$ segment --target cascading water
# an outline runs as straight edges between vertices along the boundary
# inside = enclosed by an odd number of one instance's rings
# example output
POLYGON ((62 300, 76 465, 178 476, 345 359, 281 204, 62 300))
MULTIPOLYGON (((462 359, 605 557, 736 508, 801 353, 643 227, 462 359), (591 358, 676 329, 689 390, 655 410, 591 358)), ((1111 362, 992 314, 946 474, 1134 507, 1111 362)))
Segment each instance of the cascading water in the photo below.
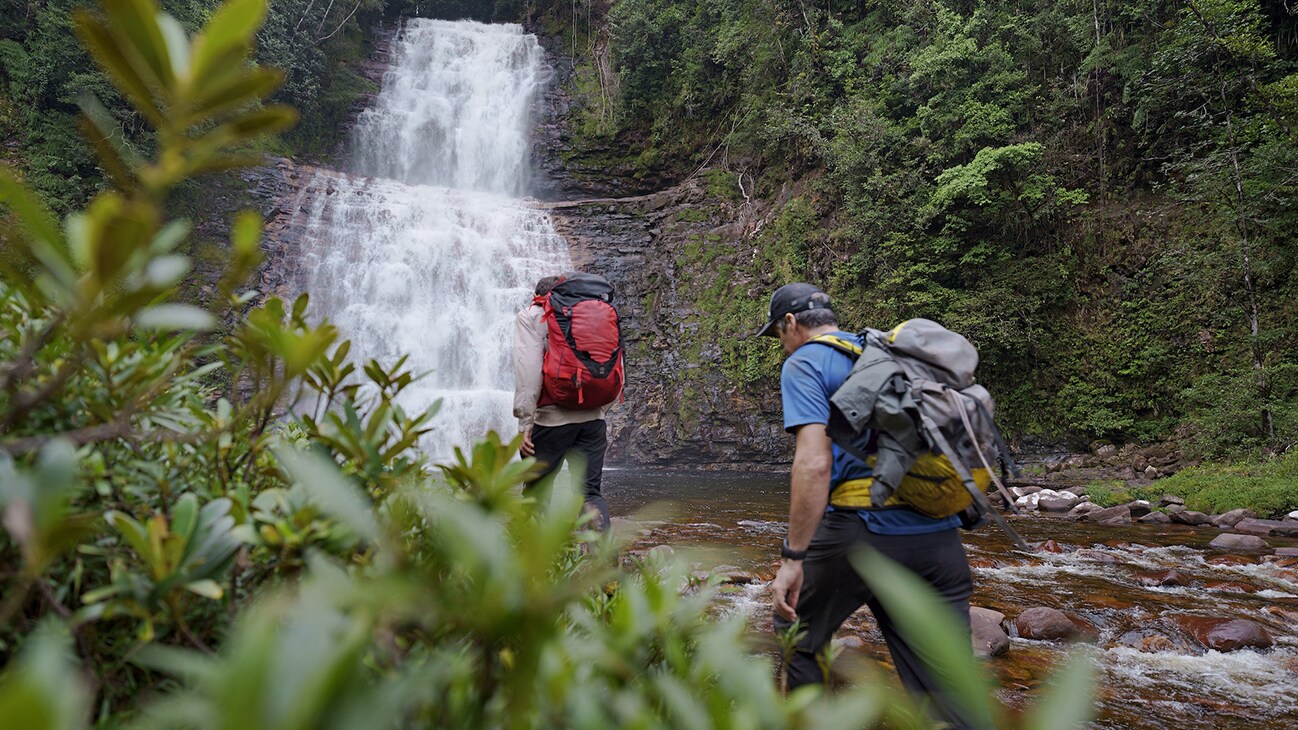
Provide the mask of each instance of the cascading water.
POLYGON ((513 316, 529 299, 536 279, 568 268, 567 246, 545 215, 525 207, 517 198, 526 191, 531 104, 544 80, 544 55, 536 39, 517 26, 413 19, 404 26, 375 104, 361 115, 352 143, 354 176, 336 175, 316 188, 303 254, 314 311, 332 321, 352 343, 351 357, 388 364, 408 353, 408 369, 429 375, 405 392, 403 407, 413 413, 441 398, 443 406, 422 446, 435 458, 481 438, 490 429, 513 435, 511 349, 513 316))

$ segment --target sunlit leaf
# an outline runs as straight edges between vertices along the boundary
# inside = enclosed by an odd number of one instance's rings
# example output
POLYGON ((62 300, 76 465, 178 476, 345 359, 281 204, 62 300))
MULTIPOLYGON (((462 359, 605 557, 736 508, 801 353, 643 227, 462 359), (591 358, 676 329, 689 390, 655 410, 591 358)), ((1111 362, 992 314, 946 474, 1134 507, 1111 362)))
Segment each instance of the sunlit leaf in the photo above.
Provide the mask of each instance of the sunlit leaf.
POLYGON ((210 313, 193 305, 177 304, 162 304, 142 310, 135 317, 136 325, 144 329, 161 330, 206 331, 216 327, 216 320, 210 313))

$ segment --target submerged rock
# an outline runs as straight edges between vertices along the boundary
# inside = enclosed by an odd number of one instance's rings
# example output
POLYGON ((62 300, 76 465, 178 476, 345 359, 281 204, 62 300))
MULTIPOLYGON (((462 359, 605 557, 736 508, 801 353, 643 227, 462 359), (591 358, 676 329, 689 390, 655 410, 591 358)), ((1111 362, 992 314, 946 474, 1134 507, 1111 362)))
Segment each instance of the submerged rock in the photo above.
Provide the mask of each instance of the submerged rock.
POLYGON ((1259 537, 1252 535, 1244 535, 1232 533, 1227 533, 1216 536, 1207 547, 1224 550, 1236 550, 1259 551, 1268 548, 1267 543, 1259 537))
POLYGON ((1105 509, 1101 506, 1090 502, 1081 502, 1071 509, 1066 516, 1081 520, 1082 516, 1090 513, 1099 511, 1105 509))
POLYGON ((1139 580, 1142 585, 1163 587, 1174 586, 1189 586, 1190 580, 1176 570, 1170 570, 1166 572, 1158 574, 1149 574, 1140 576, 1139 580))
POLYGON ((1135 500, 1126 505, 1130 511, 1133 518, 1140 518, 1152 512, 1152 504, 1146 500, 1135 500))
POLYGON ((1241 520, 1256 518, 1256 513, 1249 509, 1243 508, 1228 511, 1217 516, 1212 519, 1212 524, 1225 528, 1236 526, 1241 520))
POLYGON ((1172 522, 1186 525, 1197 526, 1208 524, 1211 520, 1210 516, 1202 512, 1187 510, 1183 510, 1170 513, 1170 518, 1172 522))
POLYGON ((1039 552, 1056 553, 1062 553, 1066 552, 1065 549, 1052 539, 1048 539, 1040 543, 1033 545, 1034 549, 1039 552))
POLYGON ((1178 648, 1174 642, 1166 636, 1149 630, 1133 630, 1122 635, 1116 641, 1117 645, 1128 646, 1144 653, 1154 653, 1174 651, 1178 648))
POLYGON ((1096 510, 1079 516, 1079 521, 1092 522, 1105 525, 1128 525, 1132 523, 1132 517, 1130 509, 1124 505, 1096 510))
POLYGON ((1195 616, 1181 616, 1174 619, 1202 645, 1209 649, 1225 652, 1233 651, 1243 648, 1268 648, 1274 645, 1274 639, 1260 623, 1245 619, 1229 619, 1195 616))
POLYGON ((1255 519, 1243 519, 1235 525, 1234 529, 1238 532, 1267 536, 1277 535, 1282 536, 1298 536, 1298 523, 1277 520, 1255 519))
POLYGON ((1010 647, 1010 641, 1008 636, 1001 626, 1006 616, 1002 613, 991 609, 979 607, 970 607, 971 633, 973 649, 976 656, 987 657, 999 655, 1007 651, 1010 647))
POLYGON ((1019 635, 1024 638, 1036 640, 1057 640, 1070 638, 1077 633, 1077 627, 1068 617, 1065 613, 1057 609, 1046 607, 1034 607, 1023 611, 1015 620, 1015 627, 1019 635))

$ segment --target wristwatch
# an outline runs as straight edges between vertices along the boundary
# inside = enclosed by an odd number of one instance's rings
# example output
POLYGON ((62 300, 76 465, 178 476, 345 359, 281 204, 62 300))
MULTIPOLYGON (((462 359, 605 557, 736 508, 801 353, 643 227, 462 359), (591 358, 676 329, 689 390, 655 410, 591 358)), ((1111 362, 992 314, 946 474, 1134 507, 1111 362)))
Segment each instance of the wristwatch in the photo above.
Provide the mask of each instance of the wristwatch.
POLYGON ((780 552, 782 558, 798 561, 805 560, 807 550, 796 551, 791 548, 786 537, 782 544, 780 552))

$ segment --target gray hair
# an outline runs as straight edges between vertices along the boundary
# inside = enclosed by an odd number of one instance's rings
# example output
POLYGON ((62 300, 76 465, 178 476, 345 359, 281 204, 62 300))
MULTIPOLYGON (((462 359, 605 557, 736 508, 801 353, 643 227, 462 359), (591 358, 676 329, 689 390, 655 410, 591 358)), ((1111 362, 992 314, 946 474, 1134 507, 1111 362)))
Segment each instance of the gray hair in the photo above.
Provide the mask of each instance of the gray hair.
MULTIPOLYGON (((812 328, 827 325, 837 325, 838 323, 836 316, 832 309, 820 308, 817 309, 805 310, 795 313, 794 317, 797 324, 805 328, 812 328)), ((785 327, 785 319, 777 320, 777 325, 782 331, 785 327)))
POLYGON ((560 282, 561 276, 546 276, 537 281, 534 291, 534 296, 542 296, 547 294, 560 282))

